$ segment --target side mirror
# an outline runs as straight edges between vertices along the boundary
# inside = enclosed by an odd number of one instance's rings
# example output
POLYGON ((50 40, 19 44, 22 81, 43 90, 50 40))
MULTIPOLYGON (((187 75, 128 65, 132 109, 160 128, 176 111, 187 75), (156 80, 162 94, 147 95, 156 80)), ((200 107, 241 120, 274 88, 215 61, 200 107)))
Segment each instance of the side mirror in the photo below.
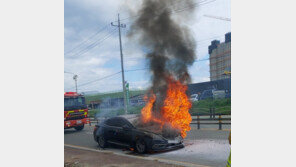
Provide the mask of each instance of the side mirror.
POLYGON ((123 127, 123 130, 131 130, 131 126, 130 128, 129 126, 125 124, 123 127))

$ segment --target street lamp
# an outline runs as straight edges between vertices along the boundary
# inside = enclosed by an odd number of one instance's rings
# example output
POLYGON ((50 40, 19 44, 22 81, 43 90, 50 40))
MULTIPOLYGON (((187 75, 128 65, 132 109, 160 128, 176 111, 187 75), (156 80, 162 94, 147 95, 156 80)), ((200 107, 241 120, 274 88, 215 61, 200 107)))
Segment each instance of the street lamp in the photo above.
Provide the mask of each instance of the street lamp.
POLYGON ((73 75, 73 79, 75 82, 76 92, 78 93, 77 87, 77 83, 78 75, 71 72, 68 72, 64 71, 64 73, 71 74, 73 75))
POLYGON ((78 75, 74 74, 73 79, 75 81, 76 93, 78 93, 77 86, 77 81, 78 75))

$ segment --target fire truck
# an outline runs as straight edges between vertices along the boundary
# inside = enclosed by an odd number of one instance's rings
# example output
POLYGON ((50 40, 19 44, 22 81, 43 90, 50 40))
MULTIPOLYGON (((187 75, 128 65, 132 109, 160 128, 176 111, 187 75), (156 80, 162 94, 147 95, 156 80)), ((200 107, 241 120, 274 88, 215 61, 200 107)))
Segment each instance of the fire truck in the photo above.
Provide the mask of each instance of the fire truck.
POLYGON ((73 128, 74 128, 78 131, 82 130, 83 129, 85 124, 89 124, 90 122, 89 118, 88 117, 88 109, 86 104, 85 103, 85 97, 81 94, 76 93, 78 92, 65 92, 64 95, 64 129, 73 128))

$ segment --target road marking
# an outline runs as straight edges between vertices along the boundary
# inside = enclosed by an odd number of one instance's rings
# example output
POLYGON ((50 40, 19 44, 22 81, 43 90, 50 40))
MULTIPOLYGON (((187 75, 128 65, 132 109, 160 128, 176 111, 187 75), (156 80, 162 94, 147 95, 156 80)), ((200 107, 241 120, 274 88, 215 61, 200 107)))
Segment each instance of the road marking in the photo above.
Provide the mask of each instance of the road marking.
POLYGON ((187 162, 172 160, 162 158, 152 157, 141 157, 132 155, 128 155, 123 153, 113 152, 114 151, 100 150, 94 149, 81 146, 74 145, 68 144, 64 144, 64 146, 72 148, 84 150, 89 151, 105 153, 109 153, 117 155, 124 156, 132 158, 137 158, 139 159, 157 161, 174 165, 181 165, 187 167, 209 167, 211 166, 200 165, 187 162))

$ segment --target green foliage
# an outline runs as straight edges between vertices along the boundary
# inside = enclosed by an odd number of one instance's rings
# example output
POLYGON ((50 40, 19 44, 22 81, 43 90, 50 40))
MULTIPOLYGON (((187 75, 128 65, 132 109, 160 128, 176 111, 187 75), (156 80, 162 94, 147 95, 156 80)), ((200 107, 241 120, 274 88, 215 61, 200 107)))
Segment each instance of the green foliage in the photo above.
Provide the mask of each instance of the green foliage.
MULTIPOLYGON (((210 110, 210 108, 215 108, 215 113, 218 114, 218 113, 225 114, 231 114, 231 99, 226 98, 228 99, 208 99, 195 102, 192 103, 192 107, 190 111, 191 115, 202 114, 209 114, 210 110)), ((113 116, 122 115, 124 114, 124 110, 125 109, 122 108, 118 109, 112 109, 100 111, 99 109, 89 110, 89 117, 93 117, 97 114, 102 114, 105 116, 113 116)), ((117 97, 118 98, 123 97, 123 96, 122 92, 114 92, 116 93, 101 94, 84 96, 86 97, 86 102, 88 105, 90 101, 94 101, 101 100, 105 98, 113 98, 117 97)), ((129 106, 128 109, 128 114, 140 114, 141 110, 144 106, 134 106, 136 107, 129 106)), ((130 91, 130 96, 134 96, 145 93, 144 89, 143 91, 130 91)))
POLYGON ((89 117, 92 117, 93 118, 97 112, 98 114, 99 112, 100 111, 96 109, 92 109, 88 111, 89 113, 88 112, 89 117))
POLYGON ((231 114, 231 99, 205 99, 207 100, 196 101, 198 102, 193 102, 192 107, 190 111, 191 114, 194 115, 198 113, 201 114, 207 114, 210 112, 210 108, 215 108, 215 113, 218 114, 218 113, 225 114, 231 114))
MULTIPOLYGON (((115 92, 111 93, 107 93, 92 95, 87 95, 85 96, 86 102, 86 104, 90 104, 90 101, 97 101, 102 100, 106 98, 123 98, 123 92, 115 92)), ((130 97, 142 94, 145 94, 146 90, 131 90, 130 89, 129 94, 130 97)))
MULTIPOLYGON (((124 108, 119 108, 121 109, 107 109, 103 110, 105 109, 99 110, 101 109, 95 109, 89 110, 89 117, 95 117, 96 113, 98 115, 103 115, 107 117, 111 117, 120 115, 124 115, 125 111, 124 113, 124 108)), ((128 114, 140 114, 141 110, 144 107, 142 106, 137 106, 135 107, 128 107, 128 114)))

